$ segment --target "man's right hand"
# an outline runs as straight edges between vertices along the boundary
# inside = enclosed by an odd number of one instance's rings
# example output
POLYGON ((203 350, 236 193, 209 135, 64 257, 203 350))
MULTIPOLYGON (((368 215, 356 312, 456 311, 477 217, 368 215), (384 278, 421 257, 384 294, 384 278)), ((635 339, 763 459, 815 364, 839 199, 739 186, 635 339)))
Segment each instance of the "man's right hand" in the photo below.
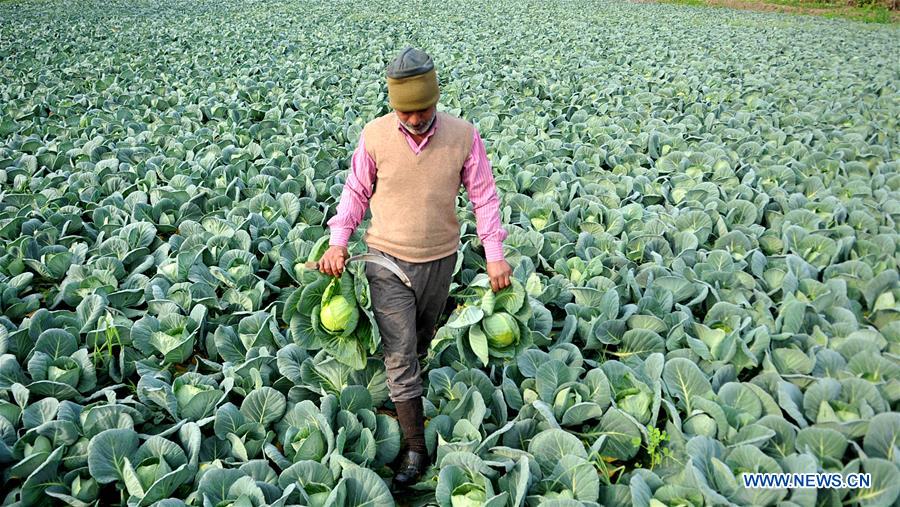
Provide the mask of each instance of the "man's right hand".
POLYGON ((346 261, 349 257, 349 252, 346 247, 338 246, 330 246, 318 262, 319 270, 323 273, 332 276, 342 276, 346 261))

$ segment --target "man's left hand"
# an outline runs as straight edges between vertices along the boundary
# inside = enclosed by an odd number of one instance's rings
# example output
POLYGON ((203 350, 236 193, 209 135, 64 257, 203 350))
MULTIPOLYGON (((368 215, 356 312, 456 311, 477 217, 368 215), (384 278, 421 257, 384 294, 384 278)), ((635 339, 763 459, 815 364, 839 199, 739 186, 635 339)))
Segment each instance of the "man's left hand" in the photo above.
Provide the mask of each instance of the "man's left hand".
POLYGON ((512 269, 506 260, 498 260, 500 261, 487 262, 487 274, 490 279, 492 290, 495 292, 499 291, 509 286, 512 273, 512 269))

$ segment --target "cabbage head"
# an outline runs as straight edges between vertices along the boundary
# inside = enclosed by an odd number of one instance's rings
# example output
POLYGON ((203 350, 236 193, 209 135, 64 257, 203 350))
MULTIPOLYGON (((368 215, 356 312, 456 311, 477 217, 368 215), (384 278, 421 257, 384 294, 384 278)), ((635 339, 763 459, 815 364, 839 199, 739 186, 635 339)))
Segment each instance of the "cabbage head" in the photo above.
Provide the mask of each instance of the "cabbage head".
POLYGON ((480 486, 473 483, 465 483, 454 488, 451 499, 451 507, 474 507, 483 505, 486 499, 484 489, 480 486))
POLYGON ((346 329, 347 325, 356 320, 355 316, 358 317, 358 310, 355 304, 350 303, 343 295, 337 294, 327 301, 323 301, 320 313, 320 319, 323 326, 329 331, 333 333, 341 333, 346 329))
POLYGON ((89 503, 96 499, 99 494, 99 484, 91 477, 84 478, 82 475, 76 475, 71 484, 71 495, 80 501, 89 503))
POLYGON ((179 408, 187 407, 189 403, 194 397, 202 392, 213 389, 211 387, 203 385, 184 384, 175 389, 176 398, 179 408))
POLYGON ((617 405, 620 410, 627 413, 643 424, 648 424, 652 414, 651 409, 654 396, 645 390, 635 388, 630 392, 626 394, 617 400, 617 405))
POLYGON ((715 438, 717 433, 717 427, 716 422, 710 415, 701 412, 688 417, 683 424, 683 428, 684 432, 690 435, 695 435, 706 436, 711 438, 715 438))
POLYGON ((325 435, 320 429, 312 427, 307 424, 305 424, 300 427, 290 427, 286 435, 286 443, 285 447, 286 455, 295 462, 306 460, 318 461, 324 458, 328 451, 327 441, 325 435))
POLYGON ((494 348, 504 348, 514 344, 519 340, 519 326, 514 317, 507 313, 503 312, 499 312, 484 318, 482 325, 489 345, 494 348))

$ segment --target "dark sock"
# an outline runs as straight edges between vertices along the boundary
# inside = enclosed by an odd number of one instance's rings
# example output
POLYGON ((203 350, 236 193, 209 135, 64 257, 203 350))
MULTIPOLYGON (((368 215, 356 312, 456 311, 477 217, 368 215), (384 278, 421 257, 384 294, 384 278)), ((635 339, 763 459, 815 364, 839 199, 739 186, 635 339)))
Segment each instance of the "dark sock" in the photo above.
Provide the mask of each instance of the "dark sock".
POLYGON ((408 448, 410 450, 423 454, 427 454, 427 448, 425 444, 424 431, 424 412, 422 399, 419 397, 411 400, 399 401, 394 401, 397 411, 398 420, 408 448))

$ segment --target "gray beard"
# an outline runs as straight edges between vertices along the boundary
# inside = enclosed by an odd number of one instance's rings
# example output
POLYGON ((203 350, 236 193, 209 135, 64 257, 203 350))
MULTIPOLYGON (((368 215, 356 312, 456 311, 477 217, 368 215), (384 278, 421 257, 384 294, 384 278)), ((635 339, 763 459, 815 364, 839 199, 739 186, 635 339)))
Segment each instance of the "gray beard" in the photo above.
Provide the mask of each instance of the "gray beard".
POLYGON ((424 128, 420 130, 416 130, 407 125, 406 123, 401 121, 401 123, 406 130, 411 133, 415 135, 420 135, 425 133, 429 130, 433 123, 436 117, 436 113, 435 113, 424 128))

